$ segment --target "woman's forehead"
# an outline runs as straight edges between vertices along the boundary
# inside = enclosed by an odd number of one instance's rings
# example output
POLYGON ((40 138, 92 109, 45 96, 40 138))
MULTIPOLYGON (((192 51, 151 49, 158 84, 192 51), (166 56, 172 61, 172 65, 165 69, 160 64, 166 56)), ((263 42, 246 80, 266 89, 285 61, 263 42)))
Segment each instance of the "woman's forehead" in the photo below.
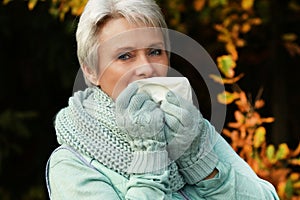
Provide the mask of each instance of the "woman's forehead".
POLYGON ((144 47, 148 46, 153 43, 161 43, 164 39, 161 28, 145 26, 146 25, 138 25, 130 23, 124 18, 118 18, 116 19, 112 19, 108 21, 104 24, 99 32, 99 40, 100 44, 118 45, 122 44, 122 46, 126 45, 139 47, 140 46, 144 46, 144 47))

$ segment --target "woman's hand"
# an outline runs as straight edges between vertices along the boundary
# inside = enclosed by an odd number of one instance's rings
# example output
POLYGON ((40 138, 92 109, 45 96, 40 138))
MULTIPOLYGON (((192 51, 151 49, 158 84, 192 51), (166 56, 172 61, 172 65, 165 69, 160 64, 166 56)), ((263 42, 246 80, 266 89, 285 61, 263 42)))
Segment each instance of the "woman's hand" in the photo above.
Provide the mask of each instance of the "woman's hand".
POLYGON ((164 114, 157 103, 154 102, 148 94, 142 93, 137 93, 138 88, 137 84, 133 83, 128 86, 119 96, 116 100, 116 122, 121 130, 127 133, 129 143, 133 152, 133 157, 132 164, 128 169, 129 172, 136 173, 140 173, 151 172, 167 168, 168 156, 166 149, 166 141, 164 133, 164 114))
POLYGON ((169 157, 173 160, 182 159, 185 157, 190 157, 190 154, 198 154, 199 136, 204 120, 199 110, 191 103, 180 96, 175 94, 171 91, 169 91, 166 96, 166 100, 162 101, 161 108, 165 113, 165 128, 166 136, 168 144, 167 148, 169 153, 169 157))
POLYGON ((214 172, 218 159, 212 149, 213 147, 213 137, 216 133, 214 129, 207 120, 203 118, 199 110, 190 102, 170 91, 166 96, 166 100, 163 100, 160 108, 165 112, 165 132, 168 144, 167 145, 167 150, 171 159, 176 161, 179 167, 179 169, 185 178, 187 183, 194 184, 206 178, 210 178, 210 175, 214 176, 217 171, 214 172))

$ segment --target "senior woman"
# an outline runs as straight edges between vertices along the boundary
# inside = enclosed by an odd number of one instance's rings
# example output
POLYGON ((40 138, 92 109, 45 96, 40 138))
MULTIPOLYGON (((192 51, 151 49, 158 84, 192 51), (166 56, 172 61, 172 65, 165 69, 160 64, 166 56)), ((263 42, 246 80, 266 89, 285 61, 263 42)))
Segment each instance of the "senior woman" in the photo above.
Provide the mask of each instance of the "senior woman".
POLYGON ((156 103, 149 94, 138 92, 138 87, 134 81, 154 77, 163 77, 167 75, 169 63, 168 46, 168 37, 163 29, 167 27, 159 8, 153 0, 89 0, 80 18, 76 35, 78 47, 78 57, 88 88, 83 91, 76 92, 69 100, 69 105, 58 113, 55 120, 55 127, 59 146, 52 154, 47 162, 46 180, 50 198, 55 200, 98 199, 198 199, 278 199, 276 192, 270 183, 257 177, 251 169, 231 148, 208 121, 203 118, 199 110, 191 103, 173 92, 168 92, 161 103, 156 103), (179 155, 173 153, 176 148, 182 151, 179 155), (171 146, 174 137, 179 141, 171 146))

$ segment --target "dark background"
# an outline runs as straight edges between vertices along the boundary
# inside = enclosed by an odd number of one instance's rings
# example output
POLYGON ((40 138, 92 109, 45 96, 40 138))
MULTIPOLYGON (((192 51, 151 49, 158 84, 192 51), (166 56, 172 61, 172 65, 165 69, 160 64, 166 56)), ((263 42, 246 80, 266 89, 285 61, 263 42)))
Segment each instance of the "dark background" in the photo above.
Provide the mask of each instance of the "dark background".
MULTIPOLYGON (((0 99, 0 199, 47 199, 44 175, 45 166, 48 158, 52 151, 57 145, 53 122, 56 113, 63 107, 67 105, 67 101, 72 92, 74 80, 79 67, 76 56, 75 29, 78 18, 73 16, 67 16, 63 22, 48 13, 49 6, 47 2, 39 3, 33 11, 28 10, 26 1, 13 1, 6 5, 0 5, 0 62, 1 66, 0 79, 1 94, 0 99)), ((266 102, 266 106, 262 109, 261 114, 266 117, 273 116, 277 120, 273 123, 267 126, 269 143, 279 144, 286 141, 291 148, 296 147, 299 141, 300 124, 299 109, 300 96, 299 83, 300 55, 293 56, 289 55, 280 41, 281 34, 289 31, 300 35, 300 18, 299 13, 291 13, 287 8, 287 4, 283 2, 274 2, 268 11, 269 23, 256 27, 247 38, 248 44, 247 48, 241 49, 237 72, 242 72, 246 75, 239 83, 243 90, 252 95, 254 99, 259 89, 264 88, 262 97, 266 102)), ((214 58, 223 52, 218 50, 220 44, 216 44, 216 32, 206 25, 196 24, 193 17, 185 16, 184 20, 187 26, 187 34, 198 41, 214 58)), ((179 66, 185 62, 175 57, 172 61, 174 66, 179 66)), ((228 115, 228 120, 232 120, 232 111, 229 106, 228 115)), ((209 108, 205 108, 203 113, 209 116, 209 108)), ((197 78, 193 77, 191 81, 197 83, 197 78)), ((205 105, 210 105, 204 98, 205 105)))

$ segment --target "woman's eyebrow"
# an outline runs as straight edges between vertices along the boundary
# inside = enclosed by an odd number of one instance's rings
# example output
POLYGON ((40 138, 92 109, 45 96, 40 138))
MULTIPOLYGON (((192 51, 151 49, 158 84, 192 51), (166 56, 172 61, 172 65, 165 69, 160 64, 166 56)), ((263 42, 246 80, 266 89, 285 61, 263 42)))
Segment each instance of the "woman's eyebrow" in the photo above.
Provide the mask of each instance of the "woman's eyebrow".
POLYGON ((150 47, 161 47, 159 48, 164 47, 165 47, 165 46, 164 42, 155 42, 157 43, 153 43, 148 46, 148 47, 152 48, 150 47))
POLYGON ((115 49, 114 51, 118 53, 121 52, 129 52, 137 49, 137 48, 129 46, 123 46, 125 47, 120 47, 115 49))
POLYGON ((155 42, 143 45, 135 46, 136 45, 130 46, 131 45, 126 46, 128 45, 121 46, 120 44, 120 46, 116 46, 113 50, 113 52, 117 54, 123 52, 128 52, 140 49, 155 48, 164 48, 164 42, 160 41, 156 42, 155 42))

